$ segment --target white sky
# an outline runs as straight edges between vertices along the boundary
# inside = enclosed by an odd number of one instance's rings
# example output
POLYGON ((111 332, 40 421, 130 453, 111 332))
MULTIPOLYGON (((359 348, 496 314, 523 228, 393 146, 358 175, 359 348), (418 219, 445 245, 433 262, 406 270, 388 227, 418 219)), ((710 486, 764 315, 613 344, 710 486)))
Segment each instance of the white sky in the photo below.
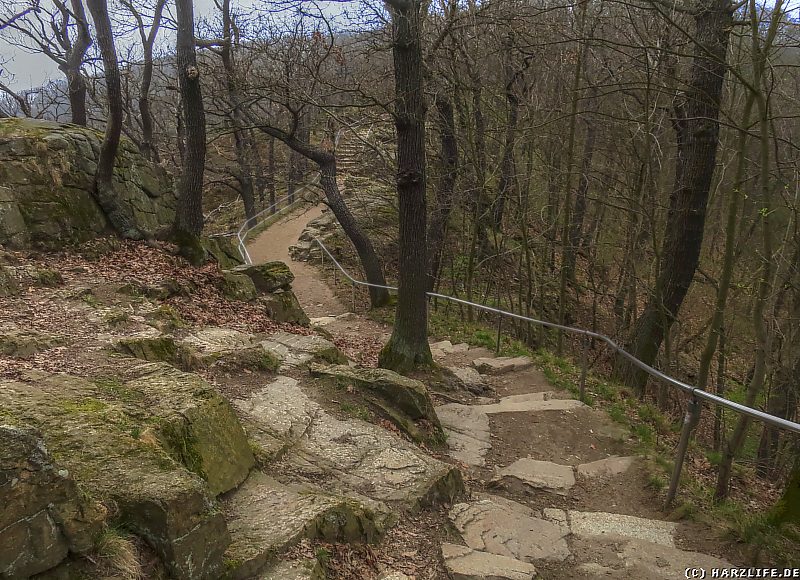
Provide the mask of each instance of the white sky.
MULTIPOLYGON (((0 37, 0 66, 3 70, 0 80, 14 90, 21 90, 41 86, 49 80, 63 80, 63 75, 54 62, 42 54, 27 52, 9 44, 0 37)), ((212 18, 217 10, 213 0, 194 0, 195 19, 212 18)), ((320 0, 316 2, 308 2, 309 8, 317 4, 327 15, 342 14, 343 4, 334 0, 320 0)), ((244 11, 248 11, 255 7, 267 7, 270 3, 265 0, 233 0, 232 6, 244 11)), ((162 29, 159 34, 161 41, 170 40, 171 31, 162 29)), ((166 11, 172 12, 174 4, 173 0, 168 0, 166 11)), ((122 52, 118 46, 118 52, 122 52)))

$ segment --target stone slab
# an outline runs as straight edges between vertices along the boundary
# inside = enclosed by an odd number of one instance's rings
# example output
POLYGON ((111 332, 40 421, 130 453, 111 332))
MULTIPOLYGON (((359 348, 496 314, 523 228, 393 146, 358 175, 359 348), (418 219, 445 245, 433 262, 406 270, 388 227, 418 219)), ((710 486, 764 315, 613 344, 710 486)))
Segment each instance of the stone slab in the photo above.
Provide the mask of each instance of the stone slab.
POLYGON ((588 478, 594 478, 607 477, 621 474, 625 472, 632 466, 636 459, 635 457, 626 457, 612 456, 607 458, 588 463, 578 465, 576 468, 577 475, 588 478))
POLYGON ((549 461, 541 461, 528 458, 521 458, 510 465, 500 470, 493 481, 508 483, 510 479, 525 486, 536 489, 543 489, 564 495, 574 486, 575 482, 574 472, 571 466, 560 465, 549 461))
POLYGON ((536 576, 536 569, 532 564, 508 557, 470 549, 469 547, 451 544, 442 544, 442 553, 449 576, 454 580, 530 580, 536 576))
POLYGON ((477 358, 472 361, 472 365, 482 374, 499 375, 514 371, 522 370, 528 368, 533 364, 530 357, 485 357, 477 358))
POLYGON ((556 393, 550 392, 541 392, 518 395, 514 395, 502 398, 499 402, 493 404, 480 406, 482 412, 490 414, 508 412, 530 412, 564 410, 570 410, 579 408, 588 407, 584 403, 575 399, 567 398, 555 398, 556 393))
POLYGON ((449 513, 449 517, 462 536, 467 545, 473 549, 528 562, 539 560, 563 561, 571 555, 566 539, 569 533, 568 528, 540 518, 537 512, 522 504, 496 496, 486 495, 472 502, 455 504, 449 513))
POLYGON ((453 403, 437 407, 436 412, 447 436, 449 455, 453 458, 469 465, 480 466, 485 465, 485 456, 491 447, 489 417, 474 406, 453 403))
POLYGON ((678 523, 647 519, 626 515, 601 512, 589 512, 569 511, 568 515, 572 533, 579 537, 589 539, 598 538, 642 540, 650 543, 673 548, 675 547, 674 537, 677 530, 678 523))

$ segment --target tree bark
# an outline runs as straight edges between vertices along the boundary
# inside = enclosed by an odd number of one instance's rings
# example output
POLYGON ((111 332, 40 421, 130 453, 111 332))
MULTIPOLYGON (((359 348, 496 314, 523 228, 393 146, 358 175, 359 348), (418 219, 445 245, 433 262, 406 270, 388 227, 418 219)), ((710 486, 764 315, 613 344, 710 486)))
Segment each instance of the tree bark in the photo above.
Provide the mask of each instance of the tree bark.
POLYGON ((183 129, 185 136, 185 144, 182 171, 178 187, 179 200, 174 228, 177 241, 184 255, 194 262, 201 262, 205 257, 199 248, 198 239, 203 229, 204 219, 202 210, 203 178, 205 166, 206 144, 206 126, 199 71, 196 58, 194 29, 193 6, 192 0, 175 0, 177 32, 176 60, 183 116, 183 129))
POLYGON ((236 75, 233 48, 232 20, 230 6, 230 0, 223 0, 222 8, 223 28, 223 41, 220 52, 225 78, 225 86, 230 107, 229 123, 234 137, 234 145, 238 168, 238 179, 248 227, 252 226, 252 221, 256 214, 255 203, 255 188, 249 149, 252 145, 248 140, 245 128, 246 121, 242 106, 242 99, 241 92, 236 75))
POLYGON ((94 196, 114 229, 122 236, 133 239, 141 239, 143 235, 136 225, 130 206, 122 204, 114 190, 113 178, 116 158, 123 122, 123 99, 120 81, 120 75, 114 41, 106 0, 86 0, 95 25, 97 41, 103 62, 108 105, 108 116, 105 133, 98 160, 94 185, 94 196))
MULTIPOLYGON (((666 334, 674 321, 686 295, 698 265, 704 232, 707 202, 718 150, 719 116, 726 65, 726 55, 733 14, 729 0, 715 0, 701 6, 694 16, 696 27, 696 44, 691 69, 691 78, 684 103, 676 104, 674 124, 677 136, 677 156, 673 191, 670 196, 665 235, 661 253, 660 271, 654 291, 637 323, 629 345, 630 352, 648 365, 653 364, 666 334)), ((619 356, 614 367, 616 376, 633 386, 643 397, 648 375, 619 356)))
POLYGON ((68 92, 71 114, 71 122, 78 125, 86 126, 88 121, 86 101, 87 95, 86 82, 81 72, 87 50, 91 46, 92 40, 89 32, 89 28, 82 0, 71 0, 72 15, 75 20, 77 31, 76 37, 72 45, 67 51, 65 63, 61 67, 67 78, 68 92))
POLYGON ((395 106, 394 117, 397 135, 397 186, 399 202, 399 295, 394 327, 390 340, 380 353, 379 366, 401 372, 406 372, 418 366, 432 364, 432 356, 428 342, 427 279, 426 211, 425 106, 423 88, 423 65, 420 16, 421 4, 420 0, 386 0, 392 16, 395 90, 395 106))

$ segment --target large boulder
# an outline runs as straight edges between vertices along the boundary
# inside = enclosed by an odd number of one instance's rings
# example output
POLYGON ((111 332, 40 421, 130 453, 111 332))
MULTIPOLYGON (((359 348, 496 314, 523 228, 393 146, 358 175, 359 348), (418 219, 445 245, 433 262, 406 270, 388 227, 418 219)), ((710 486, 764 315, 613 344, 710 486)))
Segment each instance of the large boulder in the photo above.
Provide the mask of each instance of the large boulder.
POLYGON ((289 289, 294 278, 293 274, 289 268, 285 263, 278 261, 274 261, 261 264, 238 266, 232 270, 236 273, 244 274, 251 278, 256 288, 259 292, 266 293, 274 292, 280 289, 285 290, 289 289))
MULTIPOLYGON (((37 247, 53 248, 69 244, 77 244, 110 232, 109 220, 92 195, 96 166, 103 137, 101 132, 85 127, 40 120, 11 118, 0 120, 0 244, 18 248, 37 247)), ((162 167, 146 160, 129 140, 123 139, 120 144, 114 172, 114 190, 123 210, 140 230, 154 236, 164 233, 174 220, 177 199, 170 176, 162 167)))
POLYGON ((61 562, 70 552, 80 554, 88 552, 93 546, 93 539, 101 529, 105 518, 105 511, 82 495, 69 471, 55 464, 39 433, 31 428, 0 424, 0 505, 4 506, 0 513, 0 578, 25 578, 52 568, 61 562))
POLYGON ((248 475, 254 459, 242 427, 229 403, 199 376, 179 371, 165 363, 144 363, 120 371, 121 375, 92 381, 72 376, 31 371, 22 373, 19 381, 0 380, 0 419, 13 425, 31 425, 40 431, 45 445, 86 496, 118 507, 120 519, 154 548, 172 577, 186 580, 220 578, 224 567, 224 553, 231 541, 224 519, 215 502, 216 496, 238 486, 248 475))
POLYGON ((339 387, 355 387, 376 407, 377 411, 418 442, 439 443, 444 440, 442 428, 433 406, 428 390, 424 384, 417 380, 405 377, 387 369, 352 367, 345 365, 336 365, 326 366, 315 364, 309 368, 312 376, 329 380, 339 387))

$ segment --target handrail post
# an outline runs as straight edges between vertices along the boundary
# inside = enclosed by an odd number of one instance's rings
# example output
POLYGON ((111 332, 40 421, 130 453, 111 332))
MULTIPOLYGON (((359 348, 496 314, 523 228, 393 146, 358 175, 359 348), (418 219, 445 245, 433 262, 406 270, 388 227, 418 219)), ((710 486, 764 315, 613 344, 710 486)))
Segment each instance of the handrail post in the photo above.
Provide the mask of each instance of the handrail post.
POLYGON ((665 509, 668 509, 674 501, 679 483, 682 469, 685 459, 692 432, 697 426, 699 422, 701 413, 701 402, 693 395, 689 401, 683 423, 681 434, 669 487, 665 504, 665 509))
POLYGON ((580 386, 580 400, 585 402, 585 392, 588 369, 588 355, 589 341, 588 336, 584 333, 582 337, 581 372, 579 388, 580 386))
POLYGON ((351 286, 352 302, 352 312, 356 313, 356 286, 355 282, 352 282, 351 286))
POLYGON ((499 354, 501 347, 501 332, 502 328, 503 316, 499 314, 498 315, 497 340, 496 345, 496 353, 499 354))

